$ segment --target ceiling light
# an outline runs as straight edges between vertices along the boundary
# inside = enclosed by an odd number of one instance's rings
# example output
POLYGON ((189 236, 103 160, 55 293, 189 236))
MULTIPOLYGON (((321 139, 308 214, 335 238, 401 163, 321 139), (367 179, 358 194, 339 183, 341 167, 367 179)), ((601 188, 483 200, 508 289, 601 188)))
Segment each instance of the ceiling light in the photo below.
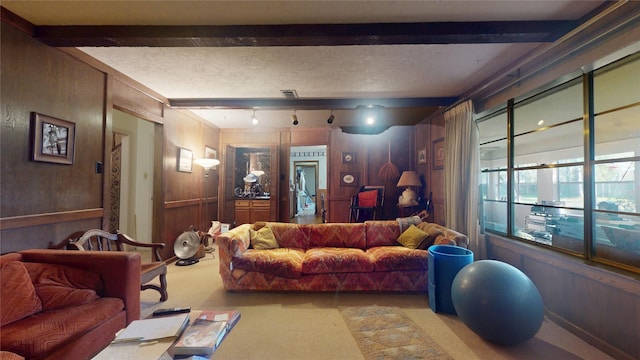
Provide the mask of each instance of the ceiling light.
POLYGON ((255 115, 255 110, 254 108, 253 113, 251 120, 253 125, 257 125, 258 123, 258 121, 255 115))
POLYGON ((539 120, 537 124, 539 125, 537 126, 542 126, 543 125, 545 121, 543 120, 539 120))
POLYGON ((375 121, 374 117, 370 115, 370 116, 367 117, 366 122, 369 125, 373 125, 375 121))
POLYGON ((332 113, 332 109, 329 117, 327 120, 327 123, 330 124, 332 124, 335 118, 335 117, 332 113))
POLYGON ((291 115, 292 124, 295 126, 296 126, 300 123, 299 122, 297 118, 297 116, 294 109, 294 114, 291 115))

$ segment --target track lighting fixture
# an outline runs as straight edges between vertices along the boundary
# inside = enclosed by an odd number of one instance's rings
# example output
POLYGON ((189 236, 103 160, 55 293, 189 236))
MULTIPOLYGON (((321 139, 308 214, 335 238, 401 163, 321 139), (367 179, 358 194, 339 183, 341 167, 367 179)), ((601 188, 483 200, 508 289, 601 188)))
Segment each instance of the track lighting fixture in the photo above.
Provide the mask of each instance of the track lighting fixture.
POLYGON ((295 126, 296 126, 300 123, 299 122, 297 118, 296 112, 294 109, 294 114, 291 115, 292 124, 295 126))
POLYGON ((332 109, 329 117, 327 120, 327 123, 330 124, 332 124, 335 118, 335 117, 332 113, 332 109))
POLYGON ((256 111, 254 108, 253 113, 251 120, 253 125, 257 125, 258 123, 258 121, 255 115, 255 111, 256 111))

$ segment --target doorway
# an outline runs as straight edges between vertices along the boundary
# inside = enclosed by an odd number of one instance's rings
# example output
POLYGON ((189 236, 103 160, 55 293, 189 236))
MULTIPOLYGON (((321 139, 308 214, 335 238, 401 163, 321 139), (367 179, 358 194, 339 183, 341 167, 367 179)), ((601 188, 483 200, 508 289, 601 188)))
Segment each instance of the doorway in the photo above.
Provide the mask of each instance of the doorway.
POLYGON ((294 161, 295 177, 296 181, 295 186, 296 212, 296 216, 300 216, 317 215, 318 206, 317 206, 318 182, 318 170, 319 166, 318 161, 294 161))
POLYGON ((154 134, 155 128, 153 123, 114 109, 113 114, 113 141, 110 172, 111 182, 111 216, 109 220, 109 231, 118 230, 129 235, 140 242, 152 243, 153 219, 154 157, 154 134))
POLYGON ((319 223, 323 222, 324 199, 327 192, 327 158, 326 160, 327 149, 327 145, 319 145, 315 146, 291 146, 290 151, 289 201, 289 215, 292 223, 319 223))

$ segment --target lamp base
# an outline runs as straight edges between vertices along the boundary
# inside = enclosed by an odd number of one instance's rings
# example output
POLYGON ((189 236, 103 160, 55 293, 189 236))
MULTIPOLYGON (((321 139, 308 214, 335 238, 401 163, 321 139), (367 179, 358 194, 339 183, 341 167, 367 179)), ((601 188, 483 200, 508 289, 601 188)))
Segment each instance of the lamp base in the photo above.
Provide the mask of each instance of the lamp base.
POLYGON ((399 203, 400 205, 413 206, 418 205, 417 198, 417 194, 409 187, 408 186, 399 198, 399 203))

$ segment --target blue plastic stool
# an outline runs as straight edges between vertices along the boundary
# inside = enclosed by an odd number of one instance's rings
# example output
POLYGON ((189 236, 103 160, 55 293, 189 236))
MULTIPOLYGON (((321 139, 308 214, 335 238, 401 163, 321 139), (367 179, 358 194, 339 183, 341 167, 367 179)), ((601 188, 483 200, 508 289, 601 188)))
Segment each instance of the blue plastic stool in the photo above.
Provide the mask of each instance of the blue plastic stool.
POLYGON ((435 312, 440 312, 452 314, 456 314, 451 295, 451 290, 453 281, 458 272, 465 266, 473 262, 474 257, 472 251, 458 246, 448 245, 435 245, 428 248, 428 296, 430 308, 435 312))

